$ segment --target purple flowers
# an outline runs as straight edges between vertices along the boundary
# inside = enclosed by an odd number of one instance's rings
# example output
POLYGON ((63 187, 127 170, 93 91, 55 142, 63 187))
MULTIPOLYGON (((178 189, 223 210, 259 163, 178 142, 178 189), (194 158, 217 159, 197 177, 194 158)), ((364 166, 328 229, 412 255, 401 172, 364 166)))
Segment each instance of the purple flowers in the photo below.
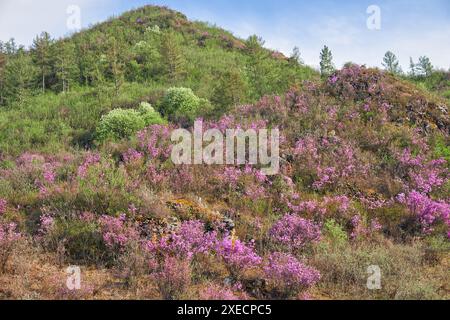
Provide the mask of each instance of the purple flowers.
POLYGON ((426 235, 434 230, 434 226, 440 221, 446 224, 448 229, 450 225, 450 205, 443 201, 435 201, 431 199, 427 196, 423 194, 416 191, 412 191, 406 197, 404 193, 397 196, 397 200, 401 203, 405 204, 409 209, 417 218, 422 228, 422 230, 426 235))
POLYGON ((195 255, 201 253, 207 253, 212 249, 213 249, 217 240, 217 234, 214 232, 205 233, 205 225, 200 221, 189 221, 183 222, 177 231, 170 235, 162 238, 159 245, 159 249, 166 253, 170 253, 179 257, 190 259, 195 255))
POLYGON ((272 290, 277 292, 280 298, 286 298, 290 296, 296 295, 301 291, 306 289, 312 286, 320 280, 320 273, 316 270, 303 264, 292 255, 284 253, 275 252, 268 257, 268 261, 263 268, 264 272, 265 278, 272 290))
POLYGON ((224 261, 227 265, 232 275, 236 276, 243 271, 250 269, 257 266, 261 263, 262 259, 255 251, 253 242, 246 244, 237 239, 232 236, 226 237, 218 243, 216 249, 217 253, 224 261))
POLYGON ((128 164, 130 163, 134 163, 139 161, 143 158, 143 154, 140 152, 134 149, 130 148, 122 155, 123 157, 124 162, 128 164))
POLYGON ((53 227, 55 222, 54 223, 54 219, 51 215, 47 214, 43 214, 40 218, 40 227, 38 231, 40 236, 43 236, 49 233, 53 227))
POLYGON ((100 224, 104 242, 109 249, 123 251, 130 242, 139 240, 139 234, 135 226, 128 222, 126 216, 123 214, 118 217, 113 217, 105 215, 100 218, 100 224))
POLYGON ((5 213, 6 211, 7 205, 7 201, 4 199, 0 198, 0 215, 5 213))
POLYGON ((95 154, 89 153, 85 159, 83 163, 78 169, 78 176, 81 178, 85 178, 88 170, 90 166, 94 164, 99 163, 101 158, 99 154, 95 154))
POLYGON ((163 299, 170 300, 175 299, 179 299, 189 286, 191 282, 191 272, 189 262, 185 260, 181 260, 177 258, 173 257, 167 256, 162 263, 159 271, 155 275, 155 280, 157 281, 158 287, 163 299))
POLYGON ((7 262, 17 241, 22 237, 21 233, 16 231, 17 227, 15 223, 6 223, 0 222, 0 274, 4 272, 6 267, 7 262))
POLYGON ((320 226, 309 220, 301 218, 296 215, 290 215, 286 215, 273 225, 269 233, 274 240, 274 241, 287 247, 291 250, 297 250, 301 249, 310 243, 319 241, 321 237, 321 233, 320 226))

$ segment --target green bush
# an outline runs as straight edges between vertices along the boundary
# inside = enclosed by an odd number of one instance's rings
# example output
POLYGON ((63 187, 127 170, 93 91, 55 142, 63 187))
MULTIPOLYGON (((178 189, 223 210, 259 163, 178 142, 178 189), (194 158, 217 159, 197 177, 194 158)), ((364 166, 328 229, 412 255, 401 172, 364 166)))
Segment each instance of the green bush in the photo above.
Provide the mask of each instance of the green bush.
POLYGON ((144 128, 145 124, 143 119, 138 111, 130 109, 128 110, 118 108, 120 109, 111 110, 113 111, 102 117, 101 121, 97 129, 97 138, 102 141, 109 139, 117 140, 131 136, 139 130, 144 128))
POLYGON ((193 91, 189 88, 172 88, 168 89, 164 98, 161 105, 161 110, 163 114, 167 116, 171 119, 177 121, 181 121, 186 120, 190 122, 194 121, 196 117, 200 115, 202 111, 206 111, 209 102, 196 96, 193 91))
POLYGON ((145 126, 147 126, 157 124, 165 124, 166 122, 161 116, 150 104, 146 102, 142 102, 140 105, 139 110, 138 110, 144 122, 145 126))

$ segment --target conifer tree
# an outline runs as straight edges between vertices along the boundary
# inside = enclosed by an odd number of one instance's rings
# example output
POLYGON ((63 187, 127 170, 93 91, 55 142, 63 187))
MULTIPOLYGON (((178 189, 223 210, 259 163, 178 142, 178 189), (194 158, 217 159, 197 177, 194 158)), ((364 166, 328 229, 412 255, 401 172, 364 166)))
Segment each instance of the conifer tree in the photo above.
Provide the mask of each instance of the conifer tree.
POLYGON ((108 59, 110 66, 110 71, 113 77, 114 87, 116 95, 118 95, 120 88, 124 81, 124 64, 121 57, 120 46, 118 42, 114 37, 109 40, 109 46, 110 50, 108 52, 108 59))
POLYGON ((401 67, 399 66, 399 62, 395 54, 390 51, 387 51, 383 59, 383 63, 382 64, 385 69, 389 72, 393 74, 399 74, 403 71, 401 71, 401 67))
POLYGON ((410 61, 409 68, 410 69, 409 74, 411 77, 415 77, 417 74, 417 67, 412 58, 413 57, 410 57, 410 61))
POLYGON ((177 39, 174 33, 169 31, 164 33, 162 38, 161 53, 162 58, 166 73, 170 82, 174 83, 178 81, 183 77, 185 73, 184 66, 184 60, 181 49, 177 41, 177 39))
POLYGON ((33 55, 33 59, 37 66, 39 67, 42 81, 42 91, 45 91, 46 87, 46 78, 50 75, 52 68, 51 61, 52 63, 52 52, 51 52, 53 41, 50 36, 48 32, 44 32, 38 36, 34 39, 32 49, 33 55))
POLYGON ((431 75, 433 71, 433 66, 431 63, 430 59, 426 56, 421 56, 420 58, 419 56, 419 61, 416 67, 417 67, 417 72, 419 76, 427 77, 431 75))
POLYGON ((302 65, 303 63, 302 58, 301 60, 301 55, 300 51, 298 47, 294 47, 293 50, 293 51, 289 59, 290 59, 290 61, 299 64, 297 65, 302 65))
POLYGON ((33 87, 33 82, 36 76, 39 72, 39 69, 34 65, 30 56, 23 51, 17 51, 19 52, 8 60, 5 67, 5 78, 4 90, 7 100, 7 101, 22 100, 33 87))
POLYGON ((333 59, 331 50, 326 46, 325 45, 320 54, 320 60, 321 58, 320 65, 321 73, 323 77, 327 77, 331 75, 335 70, 332 60, 333 59))
POLYGON ((216 82, 214 87, 212 96, 211 101, 216 107, 217 114, 220 115, 228 112, 230 108, 237 104, 241 103, 245 97, 246 89, 247 85, 243 79, 239 70, 232 69, 223 73, 216 82))
POLYGON ((77 69, 75 55, 75 45, 71 42, 66 43, 64 42, 60 42, 55 45, 55 61, 56 75, 61 84, 62 92, 68 92, 70 88, 71 83, 75 81, 77 73, 77 69))

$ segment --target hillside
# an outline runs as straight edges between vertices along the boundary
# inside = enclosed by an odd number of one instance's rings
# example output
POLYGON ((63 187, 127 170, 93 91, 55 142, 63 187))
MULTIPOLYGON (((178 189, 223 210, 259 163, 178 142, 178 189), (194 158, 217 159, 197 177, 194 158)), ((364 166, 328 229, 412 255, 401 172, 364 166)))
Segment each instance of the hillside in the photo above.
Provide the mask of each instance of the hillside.
POLYGON ((95 128, 101 116, 115 108, 136 108, 141 101, 156 103, 168 87, 189 87, 200 97, 207 99, 211 104, 206 116, 215 117, 224 113, 233 105, 253 102, 265 94, 282 93, 305 80, 317 77, 317 73, 310 68, 280 54, 263 48, 260 40, 256 36, 246 40, 238 39, 228 32, 205 23, 188 21, 183 14, 161 7, 147 6, 94 26, 67 39, 54 42, 48 34, 42 34, 30 52, 25 52, 12 43, 4 43, 5 68, 0 68, 0 91, 4 107, 0 107, 0 128, 5 134, 0 137, 0 150, 17 154, 27 150, 55 151, 62 147, 74 146, 85 147, 93 142, 95 128), (43 86, 46 90, 45 94, 40 93, 43 86))
MULTIPOLYGON (((449 164, 450 158, 448 101, 430 87, 424 87, 379 70, 351 64, 322 78, 308 66, 263 48, 256 36, 245 41, 209 24, 188 21, 185 16, 169 9, 149 6, 124 14, 52 45, 70 48, 63 56, 73 54, 73 70, 44 68, 44 78, 37 73, 16 92, 5 86, 0 116, 0 298, 82 299, 449 299, 450 202, 449 164), (177 165, 171 157, 171 132, 180 126, 191 132, 194 120, 201 118, 204 126, 225 134, 228 128, 280 130, 280 172, 266 176, 261 165, 177 165), (83 285, 76 291, 66 287, 66 269, 70 264, 81 267, 83 285), (367 286, 368 276, 376 269, 382 270, 381 287, 375 290, 367 286)), ((10 65, 33 65, 36 53, 20 50, 8 55, 10 65)), ((53 62, 57 51, 49 56, 53 62)))

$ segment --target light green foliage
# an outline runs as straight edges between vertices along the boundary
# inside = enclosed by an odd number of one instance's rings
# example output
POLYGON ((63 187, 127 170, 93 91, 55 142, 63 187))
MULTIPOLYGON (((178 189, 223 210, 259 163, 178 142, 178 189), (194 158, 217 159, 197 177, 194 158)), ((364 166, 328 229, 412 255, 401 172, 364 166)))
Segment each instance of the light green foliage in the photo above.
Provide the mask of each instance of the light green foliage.
POLYGON ((130 137, 138 131, 149 125, 166 123, 159 113, 149 104, 145 102, 142 102, 138 110, 130 109, 123 109, 121 108, 115 109, 103 116, 97 128, 97 138, 100 142, 108 139, 117 140, 130 137))
POLYGON ((337 222, 333 219, 329 219, 324 223, 323 230, 324 234, 330 241, 334 245, 340 246, 346 244, 348 240, 348 238, 347 234, 337 222))
POLYGON ((321 73, 323 77, 327 77, 331 75, 334 71, 335 69, 332 60, 333 58, 331 50, 326 46, 325 45, 320 54, 320 59, 321 59, 320 63, 320 67, 321 73))
POLYGON ((138 110, 144 122, 145 126, 147 126, 155 124, 165 124, 166 122, 161 116, 149 103, 143 102, 140 105, 139 110, 138 110))
POLYGON ((207 101, 196 96, 193 91, 189 88, 171 88, 168 89, 161 105, 161 111, 171 119, 176 120, 183 120, 194 121, 196 117, 200 115, 200 113, 203 109, 203 107, 207 106, 207 101))
POLYGON ((138 111, 130 109, 125 110, 120 108, 111 111, 111 112, 104 116, 102 118, 99 125, 97 130, 97 134, 98 140, 103 141, 109 139, 118 140, 124 138, 129 137, 145 126, 145 122, 138 111))
POLYGON ((390 51, 387 51, 383 59, 383 63, 382 64, 385 69, 389 72, 394 74, 398 74, 402 73, 401 66, 400 68, 399 62, 395 54, 390 51))

